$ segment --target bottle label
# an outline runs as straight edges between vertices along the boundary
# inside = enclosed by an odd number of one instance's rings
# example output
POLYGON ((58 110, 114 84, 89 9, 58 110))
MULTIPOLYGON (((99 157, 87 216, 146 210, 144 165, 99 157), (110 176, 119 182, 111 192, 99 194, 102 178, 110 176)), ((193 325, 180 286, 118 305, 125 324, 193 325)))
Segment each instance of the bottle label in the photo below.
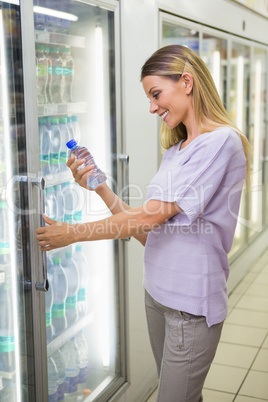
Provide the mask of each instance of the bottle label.
POLYGON ((77 388, 78 382, 78 377, 79 377, 78 375, 74 377, 67 377, 66 375, 65 380, 64 387, 65 393, 69 393, 69 394, 77 392, 78 386, 77 388))
POLYGON ((47 76, 48 74, 48 67, 43 65, 36 65, 36 75, 39 77, 47 76))
POLYGON ((60 303, 62 304, 53 304, 52 309, 52 317, 55 318, 59 318, 64 316, 65 314, 65 303, 60 303))
POLYGON ((75 309, 77 305, 77 295, 73 295, 75 296, 67 297, 66 302, 66 310, 75 309))
POLYGON ((4 353, 13 352, 15 349, 15 341, 14 336, 12 336, 2 337, 1 335, 0 340, 0 353, 4 353))
POLYGON ((66 163, 68 159, 68 152, 60 152, 60 163, 66 163))
POLYGON ((78 299, 79 303, 81 301, 85 301, 86 299, 86 288, 81 288, 80 290, 79 288, 78 295, 78 299))
POLYGON ((0 245, 0 255, 5 255, 10 253, 10 243, 8 242, 1 242, 0 245))
POLYGON ((51 395, 49 395, 49 397, 48 401, 51 402, 57 402, 58 400, 58 392, 55 393, 51 395))
POLYGON ((58 401, 63 400, 64 400, 64 396, 65 384, 63 381, 58 387, 57 398, 58 401))
POLYGON ((74 75, 74 69, 70 67, 63 67, 63 75, 66 77, 70 77, 74 75))
POLYGON ((49 312, 46 312, 46 327, 51 325, 52 321, 51 323, 52 319, 52 315, 50 310, 49 312))
POLYGON ((58 165, 59 163, 59 153, 50 153, 50 164, 53 165, 58 165))
POLYGON ((40 155, 40 160, 41 166, 48 166, 49 164, 49 155, 40 155))
POLYGON ((87 380, 88 368, 87 366, 82 368, 81 367, 79 374, 78 380, 79 384, 85 383, 87 380))

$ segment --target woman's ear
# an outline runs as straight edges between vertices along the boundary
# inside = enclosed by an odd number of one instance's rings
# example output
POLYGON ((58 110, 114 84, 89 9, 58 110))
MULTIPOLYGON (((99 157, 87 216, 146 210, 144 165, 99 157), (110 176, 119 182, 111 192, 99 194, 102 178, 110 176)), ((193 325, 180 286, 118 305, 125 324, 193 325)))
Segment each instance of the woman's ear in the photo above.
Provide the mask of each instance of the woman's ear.
POLYGON ((182 77, 185 88, 185 93, 188 95, 190 95, 192 91, 193 85, 193 76, 192 78, 191 74, 187 73, 183 73, 181 79, 182 77))

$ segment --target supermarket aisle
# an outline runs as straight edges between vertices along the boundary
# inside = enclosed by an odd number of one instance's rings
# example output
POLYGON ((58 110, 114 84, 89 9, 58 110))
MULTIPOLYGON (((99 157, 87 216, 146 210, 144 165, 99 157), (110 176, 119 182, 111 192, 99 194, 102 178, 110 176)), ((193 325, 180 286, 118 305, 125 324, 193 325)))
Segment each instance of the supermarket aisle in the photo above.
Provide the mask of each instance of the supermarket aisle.
MULTIPOLYGON (((229 313, 225 323, 220 343, 213 364, 206 380, 203 394, 205 402, 253 402, 268 401, 268 249, 229 297, 229 313)), ((155 392, 147 402, 156 402, 156 392, 155 392)))

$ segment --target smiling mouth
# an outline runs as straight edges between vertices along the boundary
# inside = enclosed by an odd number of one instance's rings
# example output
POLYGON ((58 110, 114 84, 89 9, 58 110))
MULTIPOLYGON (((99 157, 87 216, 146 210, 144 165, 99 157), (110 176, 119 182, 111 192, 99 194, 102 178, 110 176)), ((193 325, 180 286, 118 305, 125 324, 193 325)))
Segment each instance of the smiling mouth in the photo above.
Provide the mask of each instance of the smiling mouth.
POLYGON ((163 121, 169 112, 169 110, 167 110, 160 116, 162 119, 163 121))

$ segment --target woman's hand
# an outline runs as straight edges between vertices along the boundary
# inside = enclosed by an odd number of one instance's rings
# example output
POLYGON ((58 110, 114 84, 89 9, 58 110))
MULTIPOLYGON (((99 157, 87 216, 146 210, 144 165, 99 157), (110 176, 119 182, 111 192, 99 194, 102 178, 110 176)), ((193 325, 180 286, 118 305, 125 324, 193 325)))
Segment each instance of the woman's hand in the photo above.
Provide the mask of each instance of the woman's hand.
POLYGON ((91 191, 95 191, 95 188, 94 190, 89 187, 86 182, 87 180, 94 172, 95 165, 94 164, 85 166, 80 169, 78 169, 79 167, 85 163, 85 159, 75 159, 75 156, 71 156, 68 160, 66 164, 71 170, 76 183, 78 183, 80 186, 85 188, 91 191))
POLYGON ((66 223, 56 221, 49 218, 45 215, 43 215, 44 221, 49 225, 47 226, 38 228, 36 231, 37 235, 36 238, 40 247, 40 251, 49 251, 56 248, 64 247, 70 244, 75 242, 75 229, 74 225, 66 223))

